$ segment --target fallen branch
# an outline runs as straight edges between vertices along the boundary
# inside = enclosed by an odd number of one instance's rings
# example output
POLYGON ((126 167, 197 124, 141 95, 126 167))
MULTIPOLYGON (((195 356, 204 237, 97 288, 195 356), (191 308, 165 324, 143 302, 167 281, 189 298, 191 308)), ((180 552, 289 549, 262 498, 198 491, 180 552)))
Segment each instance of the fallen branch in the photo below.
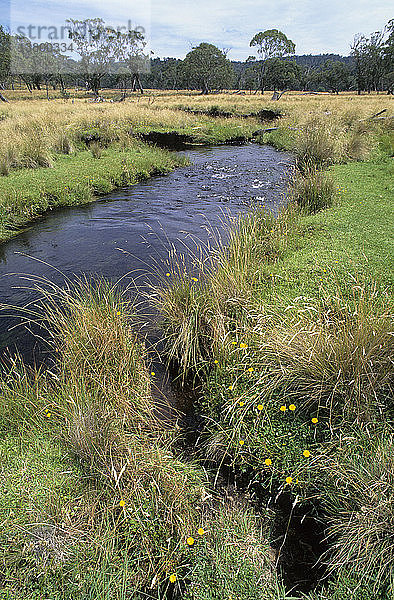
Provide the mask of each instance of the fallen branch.
POLYGON ((384 109, 379 112, 375 114, 370 117, 369 118, 369 119, 373 119, 373 118, 377 117, 385 112, 387 112, 387 109, 384 109))

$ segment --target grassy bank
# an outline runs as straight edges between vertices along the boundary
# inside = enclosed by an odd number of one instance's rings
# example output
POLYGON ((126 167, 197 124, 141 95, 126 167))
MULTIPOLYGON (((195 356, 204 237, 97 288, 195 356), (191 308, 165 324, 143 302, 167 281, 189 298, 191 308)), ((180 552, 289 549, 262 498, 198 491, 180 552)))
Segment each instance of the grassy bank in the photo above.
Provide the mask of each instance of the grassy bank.
POLYGON ((45 324, 53 357, 52 367, 44 372, 26 369, 18 359, 2 372, 1 385, 2 402, 0 407, 1 505, 0 597, 15 600, 31 600, 46 597, 61 599, 192 598, 205 600, 226 594, 250 599, 271 600, 285 595, 274 571, 267 537, 269 514, 257 517, 245 502, 234 500, 225 502, 212 494, 206 474, 202 468, 177 456, 174 450, 179 431, 159 415, 151 396, 154 374, 150 372, 145 349, 132 330, 133 308, 117 290, 100 281, 92 287, 81 281, 71 288, 61 290, 45 283, 39 286, 44 300, 28 316, 45 324), (264 583, 256 593, 254 585, 257 579, 264 583), (230 573, 243 575, 229 578, 230 573))
MULTIPOLYGON (((297 551, 286 540, 292 529, 292 515, 309 520, 312 511, 312 528, 322 527, 327 541, 326 554, 319 559, 329 578, 311 598, 337 598, 393 598, 393 495, 392 398, 393 352, 392 305, 393 247, 391 233, 392 215, 392 161, 380 145, 382 137, 391 133, 370 125, 368 144, 369 161, 342 164, 349 154, 346 134, 332 137, 332 129, 317 122, 305 124, 303 137, 279 130, 274 143, 296 151, 297 167, 289 193, 291 202, 276 219, 262 208, 232 224, 229 247, 217 249, 208 262, 201 263, 199 282, 192 279, 175 263, 171 265, 171 278, 156 289, 156 303, 163 313, 163 331, 168 343, 168 358, 178 367, 180 381, 201 386, 197 409, 205 419, 205 427, 199 438, 201 455, 212 469, 228 468, 247 481, 275 510, 279 498, 287 498, 291 509, 277 560, 286 572, 297 551)), ((303 570, 311 570, 317 556, 312 553, 303 570)))
POLYGON ((161 149, 150 147, 135 141, 129 148, 121 149, 112 147, 104 149, 96 156, 87 150, 74 153, 68 156, 62 156, 57 159, 52 168, 25 169, 14 171, 5 177, 0 178, 0 241, 4 241, 17 233, 20 228, 47 211, 58 207, 76 205, 91 202, 99 196, 109 193, 117 187, 133 184, 154 175, 165 174, 184 163, 182 159, 161 149))

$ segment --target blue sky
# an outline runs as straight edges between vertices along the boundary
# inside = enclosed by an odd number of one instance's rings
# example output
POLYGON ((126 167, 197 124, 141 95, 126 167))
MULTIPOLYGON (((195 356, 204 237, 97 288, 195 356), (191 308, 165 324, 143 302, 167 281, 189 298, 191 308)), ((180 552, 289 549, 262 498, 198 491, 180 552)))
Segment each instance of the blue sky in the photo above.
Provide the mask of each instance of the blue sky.
POLYGON ((127 0, 70 0, 66 2, 45 0, 0 0, 0 17, 4 22, 7 8, 11 7, 11 26, 13 30, 18 25, 60 25, 67 18, 81 18, 99 16, 116 26, 126 24, 130 18, 135 23, 144 25, 150 38, 150 46, 157 57, 171 56, 183 58, 192 47, 206 41, 230 50, 228 55, 231 60, 244 59, 254 53, 249 46, 249 41, 256 32, 274 28, 280 29, 296 43, 296 54, 333 52, 348 55, 349 45, 356 33, 368 34, 383 27, 393 15, 387 0, 335 0, 328 2, 305 0, 170 0, 165 2, 158 0, 145 1, 127 0))

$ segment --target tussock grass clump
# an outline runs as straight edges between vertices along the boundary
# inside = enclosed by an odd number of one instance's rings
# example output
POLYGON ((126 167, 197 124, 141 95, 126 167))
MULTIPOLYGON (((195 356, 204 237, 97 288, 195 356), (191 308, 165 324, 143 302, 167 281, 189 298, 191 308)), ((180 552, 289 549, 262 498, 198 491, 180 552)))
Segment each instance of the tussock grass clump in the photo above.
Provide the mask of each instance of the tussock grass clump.
POLYGON ((49 147, 47 138, 46 140, 39 131, 34 131, 32 136, 27 135, 23 141, 20 151, 20 155, 16 162, 11 166, 22 168, 24 167, 29 168, 37 168, 42 167, 46 168, 53 167, 53 159, 49 147))
POLYGON ((179 365, 184 380, 189 371, 196 373, 210 367, 213 358, 222 354, 231 330, 235 327, 242 327, 243 319, 250 314, 250 306, 254 304, 253 292, 263 281, 265 285, 273 281, 269 270, 287 248, 288 242, 288 235, 297 218, 296 210, 291 206, 281 212, 279 219, 264 209, 258 208, 232 222, 226 248, 219 242, 217 248, 204 258, 196 259, 196 266, 200 274, 199 279, 190 275, 181 262, 177 262, 177 256, 168 277, 159 277, 159 284, 153 288, 150 298, 162 313, 162 326, 169 360, 174 361, 179 365))
POLYGON ((302 132, 298 135, 295 143, 296 163, 298 169, 303 173, 307 172, 312 167, 321 169, 337 161, 341 155, 341 148, 340 144, 341 140, 335 127, 331 126, 330 122, 324 122, 315 118, 306 123, 302 132))
POLYGON ((74 147, 70 136, 67 132, 61 131, 60 132, 56 141, 55 139, 53 148, 55 152, 62 154, 68 155, 73 153, 74 147))
MULTIPOLYGON (((100 403, 101 416, 105 424, 107 415, 113 418, 118 412, 122 420, 126 419, 135 427, 153 423, 153 410, 150 392, 150 379, 145 365, 146 353, 143 345, 139 343, 128 322, 133 313, 132 307, 115 287, 100 279, 91 285, 86 279, 62 288, 37 284, 43 299, 42 313, 50 335, 50 342, 60 360, 61 370, 58 375, 65 389, 74 388, 73 402, 66 402, 63 408, 59 405, 59 410, 81 408, 76 401, 77 396, 82 401, 86 397, 98 411, 97 403, 100 403)), ((88 412, 87 423, 91 420, 94 428, 94 415, 88 412)))
POLYGON ((345 415, 351 420, 364 421, 374 419, 390 402, 392 386, 394 339, 391 306, 382 304, 375 289, 365 284, 361 288, 354 286, 353 299, 346 299, 340 296, 323 297, 317 310, 297 317, 295 322, 274 327, 267 335, 263 334, 260 351, 261 360, 268 370, 267 394, 278 393, 288 401, 313 411, 323 411, 333 422, 345 415))
POLYGON ((290 197, 301 209, 310 214, 329 207, 333 204, 336 193, 336 187, 331 175, 324 171, 320 171, 313 167, 307 167, 301 172, 295 171, 289 192, 290 197))
POLYGON ((330 545, 326 558, 330 571, 341 574, 352 573, 357 575, 359 583, 367 582, 375 592, 384 589, 394 591, 394 452, 393 439, 389 437, 363 435, 343 438, 338 448, 315 465, 322 477, 322 491, 323 503, 329 519, 328 534, 330 545))
POLYGON ((187 275, 179 274, 174 279, 170 286, 164 287, 158 286, 155 290, 154 303, 162 309, 162 326, 166 342, 168 361, 178 363, 184 381, 190 369, 197 372, 203 367, 211 354, 212 314, 210 304, 204 301, 203 285, 197 286, 187 275))

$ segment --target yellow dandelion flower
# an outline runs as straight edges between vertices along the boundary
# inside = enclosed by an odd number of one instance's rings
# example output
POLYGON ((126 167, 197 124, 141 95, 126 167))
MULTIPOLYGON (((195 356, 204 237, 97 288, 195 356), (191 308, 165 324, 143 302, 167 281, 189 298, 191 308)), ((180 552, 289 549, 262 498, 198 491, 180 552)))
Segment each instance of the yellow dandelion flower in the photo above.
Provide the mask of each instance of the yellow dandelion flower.
POLYGON ((240 343, 240 346, 238 346, 242 349, 246 349, 247 348, 247 344, 245 343, 240 343))
POLYGON ((291 476, 287 476, 289 477, 286 477, 286 484, 290 484, 289 485, 291 484, 293 480, 291 476))
POLYGON ((233 386, 231 384, 228 388, 230 391, 233 390, 233 386))
POLYGON ((296 410, 296 406, 294 404, 290 404, 292 405, 289 405, 289 409, 290 411, 294 411, 296 410))
POLYGON ((310 451, 308 450, 304 450, 303 452, 303 456, 307 458, 311 457, 310 456, 310 451))
POLYGON ((51 413, 48 411, 46 414, 47 419, 48 418, 51 417, 51 413))
POLYGON ((189 546, 193 546, 195 541, 193 537, 188 537, 186 541, 189 546))
POLYGON ((193 280, 191 281, 197 282, 198 280, 198 279, 194 277, 190 278, 193 280))
POLYGON ((200 527, 198 530, 198 534, 202 536, 202 534, 203 536, 205 532, 203 528, 200 527))
POLYGON ((214 363, 217 364, 220 362, 217 360, 215 360, 214 363))
POLYGON ((268 459, 265 459, 264 463, 266 466, 270 466, 272 464, 272 460, 270 458, 266 458, 268 459))
POLYGON ((120 316, 121 314, 121 312, 119 311, 117 311, 117 315, 120 316))
POLYGON ((239 445, 242 446, 244 445, 244 440, 239 440, 239 445))
POLYGON ((280 407, 280 411, 285 412, 287 409, 285 405, 283 405, 280 407))
POLYGON ((155 376, 155 372, 153 370, 151 373, 151 376, 155 376))
POLYGON ((177 579, 176 574, 171 574, 169 578, 169 580, 171 583, 175 583, 176 579, 177 579))
POLYGON ((244 406, 244 402, 243 401, 239 401, 239 406, 242 407, 244 406))
POLYGON ((120 507, 124 507, 126 503, 125 502, 123 499, 121 501, 120 499, 119 505, 120 507))
POLYGON ((318 418, 314 417, 312 419, 312 423, 315 424, 319 423, 318 422, 318 418))
POLYGON ((248 367, 248 372, 251 373, 255 370, 253 369, 255 368, 251 367, 249 369, 248 367))
POLYGON ((166 274, 167 277, 170 277, 170 273, 168 271, 166 274))
POLYGON ((257 406, 257 410, 259 411, 262 411, 263 410, 263 406, 264 405, 260 404, 257 406))

